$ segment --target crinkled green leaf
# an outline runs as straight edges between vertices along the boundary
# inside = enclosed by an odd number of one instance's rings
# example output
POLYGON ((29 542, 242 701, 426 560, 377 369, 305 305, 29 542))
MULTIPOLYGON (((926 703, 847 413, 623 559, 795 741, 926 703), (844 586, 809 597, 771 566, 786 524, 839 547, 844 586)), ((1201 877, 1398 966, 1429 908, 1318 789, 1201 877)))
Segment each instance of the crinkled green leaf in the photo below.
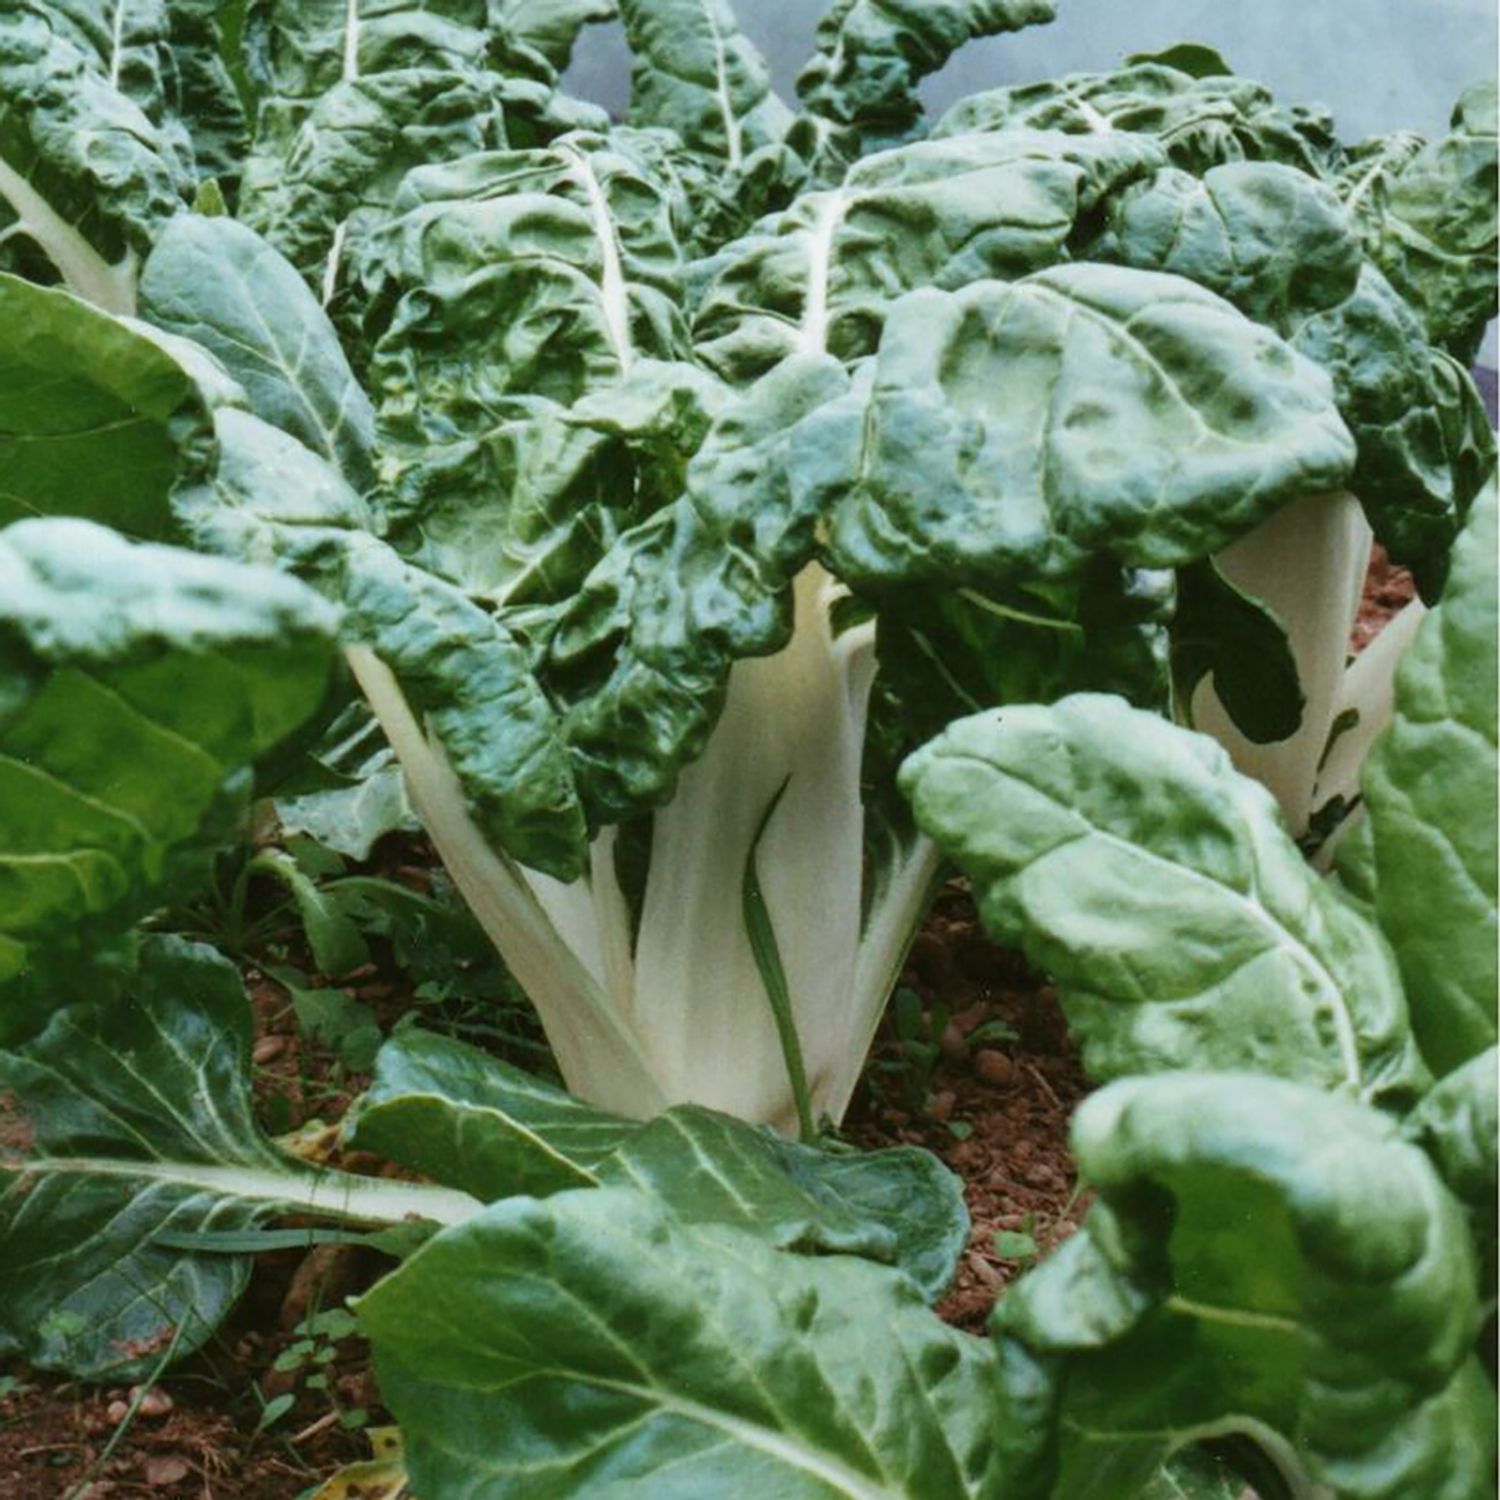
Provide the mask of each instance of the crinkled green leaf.
POLYGON ((349 289, 350 272, 370 234, 385 220, 404 174, 413 168, 509 145, 499 79, 470 69, 411 67, 339 80, 297 113, 264 112, 255 147, 246 164, 240 216, 292 262, 327 307, 342 308, 349 289))
POLYGON ((1396 559, 1413 567, 1426 594, 1435 597, 1445 576, 1450 549, 1469 507, 1495 462, 1495 436, 1469 375, 1444 354, 1428 347, 1419 321, 1377 269, 1366 264, 1350 297, 1286 330, 1295 347, 1330 373, 1340 408, 1359 450, 1352 483, 1380 540, 1396 559))
POLYGON ((1275 162, 1231 162, 1211 168, 1200 177, 1179 169, 1168 170, 1112 199, 1107 206, 1107 230, 1088 255, 1143 269, 1176 273, 1226 298, 1246 314, 1286 334, 1296 321, 1340 303, 1353 293, 1363 259, 1359 236, 1333 189, 1304 172, 1275 162))
POLYGON ((681 272, 672 190, 598 136, 570 136, 546 150, 478 155, 408 174, 389 225, 368 245, 363 275, 384 331, 370 373, 384 441, 382 505, 398 545, 475 593, 522 602, 566 597, 616 534, 679 491, 682 467, 700 439, 713 405, 712 381, 685 366, 664 364, 686 351, 687 337, 676 307, 681 272), (569 409, 589 396, 594 403, 575 414, 569 409))
POLYGON ((1494 1486, 1493 1394, 1470 1350, 1479 1319, 1473 1255, 1461 1212, 1423 1154, 1400 1140, 1395 1124, 1371 1111, 1298 1085, 1246 1074, 1183 1074, 1117 1082, 1086 1101, 1074 1119, 1074 1144, 1081 1172, 1100 1195, 1083 1230, 1003 1299, 994 1318, 1005 1388, 999 1431, 1029 1460, 1029 1481, 1006 1493, 1074 1500, 1136 1493, 1168 1452, 1199 1436, 1237 1431, 1269 1446, 1287 1481, 1354 1500, 1478 1500, 1494 1486))
POLYGON ((674 130, 690 152, 724 162, 732 170, 739 170, 753 152, 779 142, 793 118, 789 109, 772 90, 767 62, 741 32, 728 0, 617 0, 633 57, 630 124, 674 130))
POLYGON ((1217 50, 1202 43, 1182 42, 1155 53, 1131 53, 1124 59, 1128 65, 1145 64, 1158 64, 1185 73, 1194 78, 1232 76, 1233 70, 1217 50))
POLYGON ((133 536, 154 540, 169 537, 173 524, 167 496, 180 475, 202 469, 212 461, 211 427, 204 396, 189 369, 149 331, 117 319, 63 290, 42 287, 0 274, 0 323, 7 329, 0 360, 0 524, 35 516, 74 515, 102 522, 133 536))
POLYGON ((244 43, 246 70, 262 105, 257 132, 267 129, 266 114, 301 113, 342 79, 362 77, 399 69, 479 64, 485 58, 487 9, 484 0, 430 0, 426 3, 377 4, 364 0, 253 0, 247 8, 244 43))
POLYGON ((933 128, 936 136, 1025 127, 1085 134, 1127 130, 1160 139, 1175 165, 1200 174, 1221 163, 1244 160, 1280 161, 1319 176, 1339 165, 1342 159, 1328 111, 1278 105, 1264 86, 1226 73, 1196 76, 1163 62, 1145 60, 1108 73, 1075 74, 1032 84, 1012 85, 977 94, 954 105, 933 128))
POLYGON ((509 395, 539 396, 568 404, 600 381, 624 373, 638 356, 670 356, 684 344, 673 313, 681 268, 670 185, 656 181, 641 163, 596 135, 580 134, 535 151, 482 153, 408 173, 393 205, 390 222, 367 247, 361 277, 371 292, 385 333, 372 372, 384 421, 401 435, 406 424, 421 429, 422 394, 456 406, 434 416, 465 429, 494 402, 509 395), (543 335, 556 324, 551 345, 543 335))
POLYGON ((776 1496, 778 1500, 952 1500, 996 1493, 989 1348, 934 1318, 908 1279, 852 1258, 790 1256, 732 1228, 687 1228, 640 1193, 616 1189, 500 1203, 455 1231, 435 1238, 358 1303, 361 1326, 374 1343, 382 1389, 404 1431, 412 1487, 436 1494, 464 1493, 476 1500, 588 1500, 593 1497, 701 1500, 706 1495, 776 1496))
POLYGON ((179 492, 176 508, 201 546, 296 573, 345 607, 344 639, 370 647, 394 674, 403 694, 443 749, 480 827, 512 857, 564 879, 576 878, 586 857, 584 821, 556 714, 532 673, 530 655, 501 623, 446 581, 407 563, 369 530, 369 510, 336 470, 288 435, 247 413, 230 410, 218 413, 219 462, 211 481, 179 492))
POLYGON ((40 266, 79 294, 116 313, 133 310, 135 264, 148 248, 155 230, 180 207, 191 190, 191 146, 175 114, 176 70, 168 44, 168 12, 161 0, 127 0, 108 6, 95 0, 66 5, 29 0, 10 9, 0 40, 0 95, 7 103, 0 121, 0 217, 9 233, 20 233, 44 257, 40 266))
POLYGON ((1251 1068, 1397 1107, 1410 1103, 1429 1081, 1412 1040, 1396 964, 1376 929, 1323 884, 1286 833, 1269 792, 1234 771, 1218 744, 1112 699, 1081 694, 1054 706, 1005 709, 959 721, 907 762, 900 778, 920 826, 972 880, 985 926, 1055 978, 1090 1071, 1098 1078, 1189 1067, 1251 1068))
POLYGON ((1078 587, 1036 591, 921 588, 882 594, 877 626, 878 683, 899 703, 905 753, 941 731, 953 718, 1007 703, 1048 702, 1078 691, 1118 692, 1139 706, 1168 711, 1171 699, 1168 670, 1168 620, 1182 616, 1180 593, 1170 572, 1123 571, 1101 562, 1078 587))
POLYGON ((680 495, 687 465, 728 396, 715 378, 689 364, 641 359, 621 379, 580 398, 572 407, 528 397, 501 403, 487 413, 475 435, 450 443, 401 443, 385 460, 392 484, 378 496, 391 541, 416 563, 462 585, 467 593, 511 607, 565 604, 620 535, 680 495))
POLYGON ((167 0, 171 49, 177 72, 177 97, 175 107, 191 139, 195 173, 199 180, 215 179, 224 189, 233 190, 238 184, 247 143, 247 123, 244 106, 227 61, 234 53, 218 0, 167 0))
POLYGON ((797 90, 808 109, 873 137, 899 137, 916 125, 924 111, 915 84, 944 64, 950 55, 972 39, 1012 31, 1054 19, 1056 0, 837 0, 818 22, 815 54, 798 79, 797 90))
POLYGON ((612 18, 616 12, 615 0, 499 0, 498 22, 516 40, 539 51, 555 68, 566 68, 577 34, 587 25, 612 18))
POLYGON ((1014 283, 978 282, 955 294, 923 289, 899 301, 888 316, 868 398, 860 391, 803 426, 806 445, 836 451, 848 474, 836 488, 829 530, 831 554, 839 574, 864 589, 938 578, 946 584, 1067 581, 1100 555, 1141 568, 1177 567, 1212 553, 1298 495, 1339 487, 1355 457, 1324 374, 1226 302, 1177 277, 1082 263, 1037 273, 1014 283))
POLYGON ((907 1148, 844 1154, 788 1142, 772 1132, 696 1106, 680 1106, 644 1125, 599 1111, 517 1069, 456 1041, 415 1030, 396 1035, 381 1049, 372 1083, 345 1128, 350 1145, 381 1154, 487 1202, 523 1193, 538 1197, 585 1186, 638 1187, 687 1223, 728 1223, 782 1246, 852 1253, 900 1265, 932 1299, 947 1285, 967 1238, 967 1218, 957 1181, 928 1153, 907 1148))
POLYGON ((330 323, 291 266, 259 236, 232 220, 182 214, 158 239, 143 273, 140 312, 151 323, 208 349, 244 388, 252 410, 342 470, 356 488, 365 488, 373 474, 374 416, 369 399, 357 383, 330 323))
POLYGON ((1372 142, 1354 152, 1341 179, 1345 202, 1361 224, 1368 254, 1423 318, 1429 338, 1466 362, 1474 355, 1485 325, 1497 310, 1497 107, 1493 82, 1471 87, 1456 105, 1449 134, 1429 145, 1409 136, 1372 142))
POLYGON ((667 798, 682 767, 701 752, 722 704, 730 665, 741 656, 768 654, 786 643, 792 624, 791 580, 813 558, 821 455, 813 450, 795 459, 791 452, 800 419, 847 388, 847 379, 837 362, 826 356, 787 360, 720 415, 690 465, 682 498, 624 536, 596 567, 558 621, 550 640, 548 679, 570 703, 563 721, 580 786, 595 817, 609 823, 667 798))
POLYGON ((695 305, 694 336, 700 357, 737 383, 761 375, 790 352, 831 352, 848 361, 875 352, 888 307, 902 293, 927 285, 952 291, 984 277, 1011 279, 1067 259, 1066 245, 1078 221, 1110 193, 1163 164, 1165 154, 1144 136, 1082 137, 1053 133, 1015 131, 914 144, 866 158, 851 169, 838 189, 808 194, 692 268, 701 284, 695 305))
POLYGON ((43 958, 49 945, 77 946, 85 931, 119 930, 149 907, 180 848, 192 846, 226 811, 223 798, 247 765, 298 726, 318 705, 327 681, 336 613, 301 584, 268 571, 164 547, 131 544, 92 523, 61 519, 18 523, 0 534, 0 801, 6 830, 0 873, 0 975, 15 975, 33 945, 43 958))
POLYGON ((1452 571, 1444 593, 1403 660, 1397 681, 1395 722, 1367 760, 1363 784, 1373 829, 1379 919, 1397 954, 1410 1002, 1413 1027, 1426 1058, 1439 1076, 1495 1043, 1497 1031, 1497 710, 1496 492, 1493 479, 1478 500, 1455 550, 1452 571))

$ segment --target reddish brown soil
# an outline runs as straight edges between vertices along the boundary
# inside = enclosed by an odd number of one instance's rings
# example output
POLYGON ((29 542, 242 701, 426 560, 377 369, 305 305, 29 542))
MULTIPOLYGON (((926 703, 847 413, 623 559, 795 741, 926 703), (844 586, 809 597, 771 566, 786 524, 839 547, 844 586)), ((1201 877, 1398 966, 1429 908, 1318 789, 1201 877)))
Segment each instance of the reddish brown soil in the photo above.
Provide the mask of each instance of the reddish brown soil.
POLYGON ((1413 577, 1406 568, 1393 564, 1380 544, 1375 542, 1367 574, 1363 598, 1350 643, 1356 653, 1363 650, 1396 613, 1414 598, 1416 592, 1413 577))
POLYGON ((1076 1173, 1067 1142, 1068 1120, 1087 1087, 1053 992, 1028 972, 1018 958, 994 948, 979 930, 968 897, 956 886, 944 895, 916 942, 901 981, 921 996, 926 1016, 940 1005, 950 1017, 924 1104, 916 1108, 889 1082, 902 1074, 881 1072, 880 1064, 900 1059, 901 1043, 889 1021, 877 1041, 874 1062, 852 1110, 848 1132, 861 1147, 916 1143, 934 1152, 963 1180, 973 1228, 954 1284, 938 1311, 954 1325, 982 1333, 999 1291, 1026 1267, 1026 1259, 996 1252, 997 1232, 1028 1233, 1042 1256, 1067 1237, 1081 1220, 1090 1201, 1076 1193, 1076 1173), (987 1039, 984 1033, 1007 1026, 1015 1038, 987 1039))

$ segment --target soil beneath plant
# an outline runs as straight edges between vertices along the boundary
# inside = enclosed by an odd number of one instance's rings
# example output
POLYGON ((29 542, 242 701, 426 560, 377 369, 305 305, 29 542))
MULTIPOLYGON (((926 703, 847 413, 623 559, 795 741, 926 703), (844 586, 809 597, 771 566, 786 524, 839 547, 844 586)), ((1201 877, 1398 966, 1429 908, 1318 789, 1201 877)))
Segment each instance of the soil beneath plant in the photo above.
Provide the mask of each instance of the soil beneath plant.
MULTIPOLYGON (((146 1391, 69 1382, 0 1359, 0 1500, 297 1500, 342 1466, 368 1456, 367 1427, 385 1422, 364 1343, 356 1338, 325 1339, 297 1365, 306 1320, 371 1284, 385 1263, 368 1250, 320 1245, 261 1256, 249 1293, 212 1345, 146 1391), (287 1406, 264 1431, 256 1427, 270 1401, 287 1406)), ((963 1180, 972 1228, 955 1280, 937 1311, 953 1325, 982 1334, 1000 1290, 1074 1232, 1088 1210, 1068 1147, 1068 1120, 1088 1087, 1052 989, 982 935, 962 881, 947 886, 915 943, 845 1127, 848 1138, 864 1148, 916 1143, 934 1152, 963 1180)), ((263 1116, 274 1131, 302 1130, 302 1149, 313 1156, 330 1146, 316 1122, 336 1120, 367 1080, 345 1068, 333 1051, 301 1038, 285 990, 258 970, 246 972, 256 1020, 255 1093, 263 1116)), ((1352 646, 1360 650, 1414 594, 1411 577, 1375 547, 1352 646)), ((339 983, 387 1028, 408 1004, 400 974, 379 962, 339 983)), ((418 886, 427 878, 406 848, 391 874, 418 886)), ((340 1165, 376 1170, 373 1160, 343 1156, 340 1165)))
POLYGON ((1357 653, 1364 650, 1390 619, 1415 598, 1416 591, 1413 577, 1409 570, 1391 562, 1385 550, 1379 543, 1374 543, 1367 573, 1363 595, 1351 640, 1352 649, 1357 653))

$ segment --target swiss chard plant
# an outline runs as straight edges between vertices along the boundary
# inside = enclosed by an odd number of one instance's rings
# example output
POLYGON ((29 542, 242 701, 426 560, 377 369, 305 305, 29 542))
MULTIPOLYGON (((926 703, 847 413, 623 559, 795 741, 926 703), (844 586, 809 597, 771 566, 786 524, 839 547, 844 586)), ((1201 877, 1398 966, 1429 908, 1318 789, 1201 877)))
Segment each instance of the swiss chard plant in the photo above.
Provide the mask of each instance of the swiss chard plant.
POLYGON ((360 766, 394 812, 392 751, 418 818, 541 1017, 570 1088, 637 1118, 689 1100, 806 1133, 841 1116, 939 862, 892 789, 895 760, 961 711, 1097 688, 1220 730, 1303 829, 1317 807, 1348 810, 1363 747, 1389 710, 1390 649, 1344 671, 1344 643, 1372 526, 1431 592, 1494 449, 1461 364, 1492 304, 1494 95, 1472 91, 1444 139, 1340 145, 1325 114, 1281 105, 1202 48, 971 98, 928 125, 913 86, 966 39, 1047 19, 1047 0, 832 7, 790 106, 722 0, 629 0, 618 8, 636 60, 626 122, 560 92, 555 71, 603 4, 395 7, 261 0, 232 15, 161 3, 77 13, 35 0, 5 21, 0 186, 11 442, 28 445, 0 515, 70 513, 295 573, 341 606, 347 668, 390 748, 360 766), (68 400, 25 405, 43 372, 64 379, 68 400), (122 431, 102 415, 122 402, 142 418, 122 431))
POLYGON ((1493 438, 1464 365, 1495 302, 1495 93, 1471 90, 1443 139, 1341 143, 1323 112, 1283 105, 1201 47, 973 97, 928 123, 914 88, 963 41, 1048 19, 1050 0, 836 0, 789 104, 722 0, 54 4, 25 0, 0 15, 0 1261, 0 1352, 106 1379, 200 1344, 293 1214, 402 1260, 359 1306, 421 1496, 1125 1497, 1250 1478, 1268 1495, 1478 1496, 1493 1466, 1474 1342, 1492 1287, 1494 963, 1493 697, 1493 438), (259 792, 352 851, 412 812, 541 1018, 570 1095, 451 1041, 406 1029, 388 1043, 343 1135, 426 1182, 335 1172, 264 1136, 244 1081, 249 1018, 232 964, 148 920, 195 881, 259 792), (1081 1234, 1002 1303, 990 1344, 948 1330, 930 1310, 965 1237, 956 1184, 917 1152, 854 1157, 815 1138, 841 1115, 943 860, 966 870, 992 927, 1054 976, 1102 1091, 1078 1118, 1077 1155, 1101 1199, 1081 1234), (635 59, 626 121, 565 95, 557 82, 579 28, 618 9, 635 59), (1351 667, 1345 648, 1373 531, 1425 594, 1351 667), (1310 873, 1291 840, 1364 797, 1369 820, 1343 840, 1338 886, 1310 873), (1272 798, 1185 724, 1214 729, 1272 798))

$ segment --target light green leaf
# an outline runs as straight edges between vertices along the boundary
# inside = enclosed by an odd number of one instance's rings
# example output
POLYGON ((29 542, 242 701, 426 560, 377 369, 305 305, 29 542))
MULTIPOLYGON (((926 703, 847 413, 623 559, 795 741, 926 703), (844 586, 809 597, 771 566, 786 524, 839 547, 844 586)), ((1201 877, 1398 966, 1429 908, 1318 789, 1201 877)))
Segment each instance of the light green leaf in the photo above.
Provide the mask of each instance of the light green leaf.
POLYGON ((1493 1046, 1448 1073, 1424 1098, 1403 1124, 1404 1135, 1427 1152, 1443 1181, 1469 1212, 1471 1230, 1480 1255, 1480 1294, 1494 1296, 1497 1250, 1496 1202, 1497 1192, 1497 1142, 1500 1138, 1500 1080, 1496 1050, 1493 1046))
POLYGON ((420 1493, 464 1493, 476 1500, 589 1500, 594 1497, 700 1500, 706 1495, 776 1496, 778 1500, 948 1500, 998 1493, 990 1420, 990 1355, 985 1343, 944 1327, 905 1278, 847 1257, 806 1258, 778 1252, 740 1231, 683 1227, 641 1194, 615 1189, 501 1203, 453 1233, 436 1237, 358 1304, 361 1326, 375 1346, 382 1389, 404 1431, 412 1486, 420 1493))
POLYGON ((239 1296, 250 1266, 242 1254, 201 1252, 161 1243, 207 1231, 246 1231, 287 1212, 394 1225, 411 1213, 453 1221, 478 1206, 458 1193, 319 1171, 278 1151, 255 1125, 248 1082, 250 1012, 235 968, 211 950, 164 936, 146 940, 139 971, 125 980, 122 998, 63 1006, 37 1040, 0 1056, 0 1259, 7 1269, 7 1295, 0 1309, 0 1348, 21 1352, 33 1364, 98 1379, 124 1379, 154 1367, 174 1339, 180 1356, 201 1345, 239 1296))
POLYGON ((767 62, 740 31, 728 0, 617 0, 633 57, 630 124, 674 130, 690 152, 724 162, 733 171, 739 170, 754 151, 779 142, 791 123, 792 113, 772 90, 767 62))
POLYGON ((73 952, 88 932, 118 931, 150 906, 178 858, 221 827, 244 789, 243 768, 298 726, 316 707, 326 686, 337 614, 303 585, 275 573, 168 548, 131 544, 90 522, 51 520, 19 523, 0 533, 0 802, 7 834, 0 858, 0 976, 8 977, 55 944, 73 952))
POLYGON ((12 276, 0 275, 0 322, 7 331, 0 355, 0 525, 34 516, 75 515, 105 523, 135 537, 154 540, 169 537, 173 524, 167 496, 180 475, 203 470, 212 462, 211 427, 204 396, 187 366, 152 333, 94 308, 66 291, 40 287, 12 276))
POLYGON ((407 797, 399 765, 376 719, 363 700, 353 701, 338 713, 274 784, 276 821, 284 838, 304 837, 336 854, 363 863, 381 838, 394 831, 416 832, 419 827, 407 797))
POLYGON ((696 1106, 678 1106, 644 1126, 592 1108, 521 1071, 454 1040, 410 1029, 391 1038, 378 1057, 374 1080, 344 1128, 347 1140, 488 1202, 523 1193, 538 1197, 585 1186, 640 1188, 685 1223, 731 1224, 779 1246, 857 1254, 902 1267, 932 1300, 947 1286, 967 1238, 968 1221, 958 1182, 928 1152, 907 1148, 848 1154, 787 1142, 772 1132, 696 1106))
POLYGON ((395 1034, 380 1051, 371 1084, 344 1123, 345 1138, 358 1149, 374 1151, 488 1202, 517 1194, 541 1196, 594 1183, 594 1168, 640 1126, 588 1106, 527 1073, 461 1042, 412 1028, 395 1034))
POLYGON ((1474 1260, 1461 1212, 1422 1153, 1400 1141, 1395 1124, 1372 1111, 1294 1084, 1249 1074, 1188 1074, 1117 1082, 1085 1101, 1074 1120, 1074 1145, 1081 1172, 1101 1196, 1082 1232, 1004 1297, 993 1320, 1004 1378, 1003 1429, 1030 1458, 1032 1483, 1018 1493, 1067 1500, 1134 1494, 1170 1452, 1200 1437, 1239 1434, 1260 1445, 1293 1493, 1330 1493, 1352 1500, 1388 1500, 1419 1495, 1437 1500, 1479 1500, 1494 1483, 1493 1395, 1470 1349, 1480 1317, 1474 1260))
POLYGON ((1497 1031, 1497 712, 1496 491, 1493 479, 1479 498, 1454 553, 1452 573, 1438 606, 1428 617, 1399 669, 1395 722, 1367 760, 1364 782, 1374 841, 1377 915, 1397 954, 1410 1001, 1413 1026, 1424 1054, 1439 1076, 1495 1043, 1497 1031))
POLYGON ((600 1184, 639 1188, 667 1206, 684 1223, 730 1225, 784 1248, 853 1254, 900 1267, 932 1302, 947 1288, 967 1240, 969 1223, 959 1182, 929 1153, 912 1147, 843 1154, 783 1140, 772 1132, 696 1106, 678 1106, 638 1130, 594 1170, 600 1184))
POLYGON ((898 138, 914 128, 924 110, 915 87, 922 78, 938 70, 952 54, 970 40, 1053 20, 1056 0, 837 0, 818 23, 815 54, 797 80, 798 93, 810 110, 873 137, 898 138))
POLYGON ((278 825, 285 837, 307 836, 323 846, 354 860, 366 861, 377 843, 391 832, 415 833, 419 827, 409 804, 399 766, 385 763, 352 784, 276 797, 274 806, 278 825))
POLYGON ((1055 977, 1090 1070, 1097 1077, 1195 1067, 1250 1068, 1402 1108, 1428 1083, 1409 1031, 1406 1007, 1391 954, 1374 927, 1323 885, 1287 835, 1268 792, 1235 772, 1217 744, 1110 698, 1079 695, 1054 706, 1001 710, 960 721, 906 762, 900 779, 922 829, 972 878, 986 928, 1055 977))
POLYGON ((1294 497, 1340 486, 1354 459, 1353 445, 1335 411, 1328 377, 1229 304, 1180 278, 1081 263, 1038 273, 1013 283, 979 282, 957 293, 916 291, 896 304, 887 320, 868 398, 859 392, 803 425, 802 440, 840 455, 848 477, 835 491, 829 542, 836 569, 851 583, 870 589, 911 581, 1056 583, 1074 578, 1097 555, 1143 568, 1180 566, 1216 551, 1294 497))
POLYGON ((358 385, 331 325, 293 268, 260 237, 231 219, 183 214, 160 237, 145 267, 140 288, 142 317, 156 325, 210 351, 244 388, 253 412, 296 437, 311 450, 339 468, 355 488, 365 489, 373 476, 374 414, 368 398, 358 385))

